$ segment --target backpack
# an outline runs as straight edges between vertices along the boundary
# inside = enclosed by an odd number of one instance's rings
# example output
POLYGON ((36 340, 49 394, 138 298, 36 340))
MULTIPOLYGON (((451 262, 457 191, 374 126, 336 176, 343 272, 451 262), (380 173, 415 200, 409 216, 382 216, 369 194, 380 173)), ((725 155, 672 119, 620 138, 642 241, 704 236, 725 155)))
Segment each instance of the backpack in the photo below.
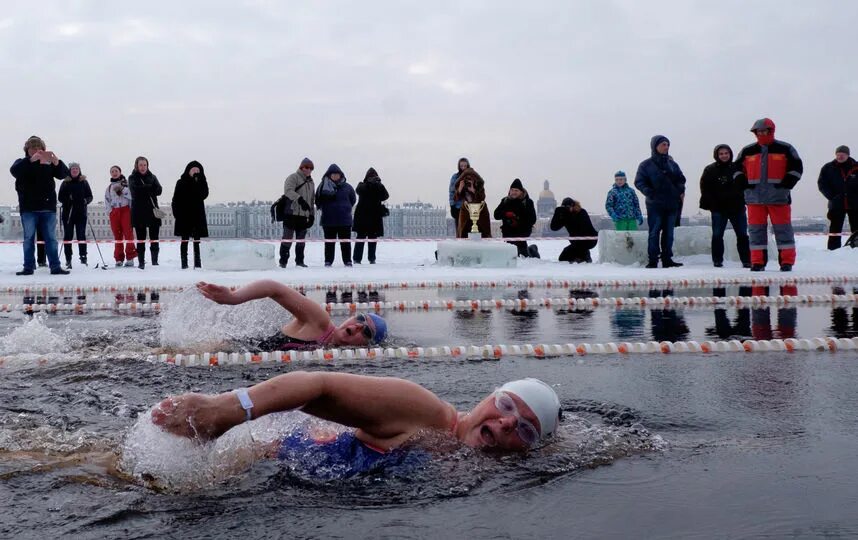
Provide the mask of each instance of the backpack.
POLYGON ((279 199, 272 204, 270 209, 272 222, 282 222, 288 216, 292 214, 292 201, 283 194, 279 199))

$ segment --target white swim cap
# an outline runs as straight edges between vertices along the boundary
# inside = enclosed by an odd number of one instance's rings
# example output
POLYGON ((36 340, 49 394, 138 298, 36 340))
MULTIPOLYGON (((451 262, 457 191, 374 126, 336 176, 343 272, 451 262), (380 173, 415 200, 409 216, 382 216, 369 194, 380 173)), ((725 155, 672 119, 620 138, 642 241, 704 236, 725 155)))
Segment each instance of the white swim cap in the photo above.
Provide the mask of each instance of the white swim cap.
POLYGON ((535 378, 527 378, 505 383, 499 390, 515 394, 533 411, 540 423, 540 437, 544 438, 554 433, 559 423, 561 407, 559 399, 555 391, 547 383, 535 378))

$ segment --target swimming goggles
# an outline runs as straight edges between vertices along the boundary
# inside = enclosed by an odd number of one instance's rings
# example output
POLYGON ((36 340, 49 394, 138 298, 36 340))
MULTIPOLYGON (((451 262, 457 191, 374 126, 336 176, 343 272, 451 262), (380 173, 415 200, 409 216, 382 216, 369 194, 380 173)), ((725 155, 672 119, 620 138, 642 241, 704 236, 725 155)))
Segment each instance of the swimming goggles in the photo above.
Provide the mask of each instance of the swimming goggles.
POLYGON ((357 313, 355 316, 355 320, 363 325, 362 333, 364 337, 366 337, 368 341, 373 342, 375 335, 375 328, 373 324, 367 315, 363 313, 357 313))
POLYGON ((513 399, 507 392, 497 391, 494 394, 496 409, 504 416, 515 416, 517 420, 516 431, 518 437, 529 447, 533 447, 540 439, 539 430, 528 420, 521 416, 513 399))

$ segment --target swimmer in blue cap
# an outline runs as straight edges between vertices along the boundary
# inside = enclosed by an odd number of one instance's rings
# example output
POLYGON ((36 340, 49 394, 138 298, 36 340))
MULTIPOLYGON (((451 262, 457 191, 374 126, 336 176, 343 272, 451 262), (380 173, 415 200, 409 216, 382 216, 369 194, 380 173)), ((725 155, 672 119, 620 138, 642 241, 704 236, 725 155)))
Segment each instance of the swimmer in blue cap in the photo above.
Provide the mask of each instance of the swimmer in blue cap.
POLYGON ((402 447, 417 432, 428 429, 448 432, 465 445, 488 451, 527 451, 552 435, 558 428, 561 410, 557 394, 549 385, 537 379, 529 378, 509 382, 498 388, 468 412, 458 412, 453 406, 418 384, 398 378, 364 376, 344 373, 299 371, 280 375, 250 387, 215 395, 190 393, 165 399, 152 410, 151 417, 154 423, 170 433, 191 438, 214 439, 234 426, 270 413, 297 409, 319 418, 354 428, 352 436, 360 446, 361 460, 370 450, 382 455, 402 447))
POLYGON ((273 280, 258 280, 235 290, 222 286, 203 282, 197 283, 197 289, 207 298, 219 304, 234 305, 257 299, 270 298, 278 303, 293 315, 294 319, 287 324, 275 335, 262 340, 255 348, 263 351, 312 349, 334 346, 357 346, 376 345, 382 343, 387 335, 387 323, 382 317, 374 313, 358 313, 336 327, 327 311, 318 304, 288 286, 273 280))

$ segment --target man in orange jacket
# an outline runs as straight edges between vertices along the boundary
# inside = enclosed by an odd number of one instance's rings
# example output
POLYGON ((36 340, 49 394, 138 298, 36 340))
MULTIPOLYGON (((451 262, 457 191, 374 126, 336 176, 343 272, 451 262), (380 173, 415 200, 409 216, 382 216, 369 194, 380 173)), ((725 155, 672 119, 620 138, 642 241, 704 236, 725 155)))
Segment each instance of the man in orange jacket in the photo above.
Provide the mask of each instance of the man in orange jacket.
POLYGON ((780 270, 786 272, 791 271, 796 259, 795 239, 791 221, 791 200, 790 191, 800 179, 803 171, 803 164, 797 152, 790 144, 775 139, 775 124, 771 119, 763 118, 755 122, 750 131, 756 135, 757 142, 742 148, 736 163, 742 168, 735 173, 735 177, 744 176, 748 184, 744 194, 747 207, 751 256, 751 271, 764 271, 767 261, 767 223, 770 218, 778 249, 780 270))

